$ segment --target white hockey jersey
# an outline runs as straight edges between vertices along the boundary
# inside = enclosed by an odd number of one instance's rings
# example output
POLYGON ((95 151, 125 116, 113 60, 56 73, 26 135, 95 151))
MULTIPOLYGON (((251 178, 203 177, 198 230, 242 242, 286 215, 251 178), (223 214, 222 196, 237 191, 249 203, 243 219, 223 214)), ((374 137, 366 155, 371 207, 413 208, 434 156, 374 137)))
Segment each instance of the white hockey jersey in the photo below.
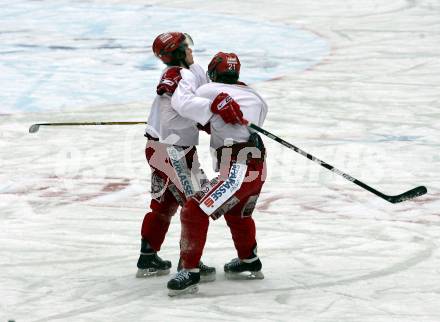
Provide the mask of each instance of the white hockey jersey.
POLYGON ((233 85, 213 82, 202 86, 196 90, 195 94, 185 96, 183 100, 178 100, 182 97, 173 97, 172 102, 172 106, 180 115, 193 120, 203 125, 210 121, 211 133, 211 148, 216 149, 226 144, 242 142, 247 142, 249 138, 250 133, 247 127, 242 125, 238 125, 226 124, 220 116, 211 113, 210 106, 215 97, 222 92, 228 93, 239 105, 245 119, 259 126, 262 126, 267 113, 267 105, 262 97, 257 94, 255 90, 245 85, 233 85))
MULTIPOLYGON (((184 117, 178 114, 172 107, 171 102, 172 98, 168 95, 157 95, 153 102, 148 120, 148 124, 145 132, 150 135, 157 138, 163 143, 181 146, 192 146, 198 144, 199 134, 196 121, 184 117)), ((181 69, 181 79, 177 88, 172 97, 178 97, 179 101, 184 100, 188 96, 193 96, 197 88, 209 81, 204 70, 199 64, 192 64, 189 69, 181 69)), ((163 72, 161 76, 166 72, 167 68, 163 72)))

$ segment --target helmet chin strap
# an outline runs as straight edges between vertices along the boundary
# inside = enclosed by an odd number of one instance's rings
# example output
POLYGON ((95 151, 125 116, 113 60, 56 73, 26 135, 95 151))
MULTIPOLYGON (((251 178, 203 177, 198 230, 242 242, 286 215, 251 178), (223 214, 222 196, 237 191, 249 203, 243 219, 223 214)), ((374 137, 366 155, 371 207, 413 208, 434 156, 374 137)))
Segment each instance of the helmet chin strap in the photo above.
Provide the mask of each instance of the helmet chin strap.
POLYGON ((171 66, 178 66, 187 69, 189 69, 189 65, 188 64, 185 60, 186 56, 182 57, 174 57, 172 61, 168 64, 166 65, 171 66))
POLYGON ((180 49, 179 49, 175 52, 174 56, 177 61, 177 62, 179 66, 184 68, 189 69, 189 66, 187 62, 186 61, 186 53, 180 49))

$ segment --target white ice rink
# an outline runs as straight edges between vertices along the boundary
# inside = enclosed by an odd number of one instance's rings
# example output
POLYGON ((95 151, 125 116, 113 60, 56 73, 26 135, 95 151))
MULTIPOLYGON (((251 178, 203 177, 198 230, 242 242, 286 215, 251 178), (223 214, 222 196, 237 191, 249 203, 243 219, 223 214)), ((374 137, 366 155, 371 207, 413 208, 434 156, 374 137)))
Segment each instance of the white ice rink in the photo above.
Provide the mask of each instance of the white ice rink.
MULTIPOLYGON (((0 321, 255 321, 338 322, 440 322, 440 2, 436 0, 380 0, 178 1, 92 0, 30 1, 3 2, 0 12, 0 304, 0 321), (195 41, 195 58, 204 66, 218 50, 236 51, 242 61, 242 76, 268 101, 269 111, 265 128, 386 194, 397 194, 422 184, 427 186, 429 194, 394 206, 267 138, 269 174, 256 210, 257 238, 265 279, 260 281, 226 281, 222 274, 223 263, 236 256, 227 226, 222 219, 211 223, 203 260, 218 269, 217 282, 201 285, 198 295, 169 299, 166 288, 169 276, 145 280, 135 278, 141 223, 149 203, 149 170, 144 160, 143 126, 41 128, 35 135, 27 132, 30 125, 37 122, 146 120, 161 66, 151 53, 150 44, 159 32, 174 30, 187 31, 195 41)), ((160 255, 177 263, 180 225, 175 216, 160 255)), ((204 166, 213 177, 207 145, 209 138, 202 134, 200 150, 204 166)))

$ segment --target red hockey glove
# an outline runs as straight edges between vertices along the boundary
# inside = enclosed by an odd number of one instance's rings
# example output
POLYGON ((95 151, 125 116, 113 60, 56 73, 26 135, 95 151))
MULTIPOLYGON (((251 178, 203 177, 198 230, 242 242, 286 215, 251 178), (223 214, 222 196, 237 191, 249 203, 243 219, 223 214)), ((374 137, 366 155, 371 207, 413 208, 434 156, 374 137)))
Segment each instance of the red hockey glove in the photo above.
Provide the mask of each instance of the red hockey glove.
POLYGON ((171 67, 163 74, 161 79, 157 87, 157 94, 160 95, 167 94, 172 95, 176 89, 178 85, 179 82, 182 78, 180 73, 181 67, 171 67))
POLYGON ((225 123, 246 125, 248 122, 243 118, 243 114, 241 110, 240 111, 240 106, 229 94, 225 93, 219 93, 211 104, 211 111, 215 114, 219 114, 225 123))

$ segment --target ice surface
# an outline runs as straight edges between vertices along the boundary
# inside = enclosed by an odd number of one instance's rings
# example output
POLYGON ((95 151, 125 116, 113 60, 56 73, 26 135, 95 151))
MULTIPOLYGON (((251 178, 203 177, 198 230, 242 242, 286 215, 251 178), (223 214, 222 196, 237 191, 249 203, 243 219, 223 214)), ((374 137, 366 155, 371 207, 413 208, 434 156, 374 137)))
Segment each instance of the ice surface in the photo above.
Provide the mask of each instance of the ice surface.
POLYGON ((191 34, 196 43, 195 51, 200 63, 206 66, 214 54, 220 50, 237 52, 243 60, 243 81, 252 83, 284 75, 286 69, 292 72, 306 69, 320 61, 328 54, 329 46, 326 40, 309 31, 294 26, 206 12, 201 12, 191 9, 171 10, 165 7, 136 4, 97 4, 66 1, 42 2, 17 1, 4 9, 0 15, 0 28, 7 31, 1 35, 3 56, 1 79, 8 94, 2 100, 3 106, 20 111, 43 111, 93 105, 122 103, 151 99, 155 91, 147 90, 155 86, 163 66, 151 51, 151 43, 155 36, 165 30, 183 30, 191 34), (209 26, 208 30, 199 26, 209 26))
MULTIPOLYGON (((99 0, 93 1, 17 1, 3 6, 0 15, 0 103, 0 321, 44 321, 289 321, 440 322, 440 169, 440 5, 434 0, 255 1, 123 1, 99 0), (148 205, 149 171, 143 159, 143 126, 44 128, 32 135, 27 132, 30 125, 36 122, 145 120, 160 66, 152 56, 148 46, 158 32, 186 29, 196 41, 196 58, 204 65, 217 50, 235 50, 241 55, 244 75, 266 99, 270 108, 265 128, 386 194, 397 194, 419 185, 427 185, 428 194, 413 201, 391 205, 267 138, 269 174, 255 213, 259 246, 265 279, 260 281, 227 281, 221 274, 223 263, 236 256, 227 226, 221 219, 211 224, 203 261, 218 268, 217 281, 201 285, 197 296, 168 299, 166 287, 168 276, 143 281, 135 278, 140 226, 148 205)), ((177 265, 180 226, 176 215, 160 254, 177 265)), ((200 152, 204 167, 212 177, 206 137, 202 135, 200 152)))

